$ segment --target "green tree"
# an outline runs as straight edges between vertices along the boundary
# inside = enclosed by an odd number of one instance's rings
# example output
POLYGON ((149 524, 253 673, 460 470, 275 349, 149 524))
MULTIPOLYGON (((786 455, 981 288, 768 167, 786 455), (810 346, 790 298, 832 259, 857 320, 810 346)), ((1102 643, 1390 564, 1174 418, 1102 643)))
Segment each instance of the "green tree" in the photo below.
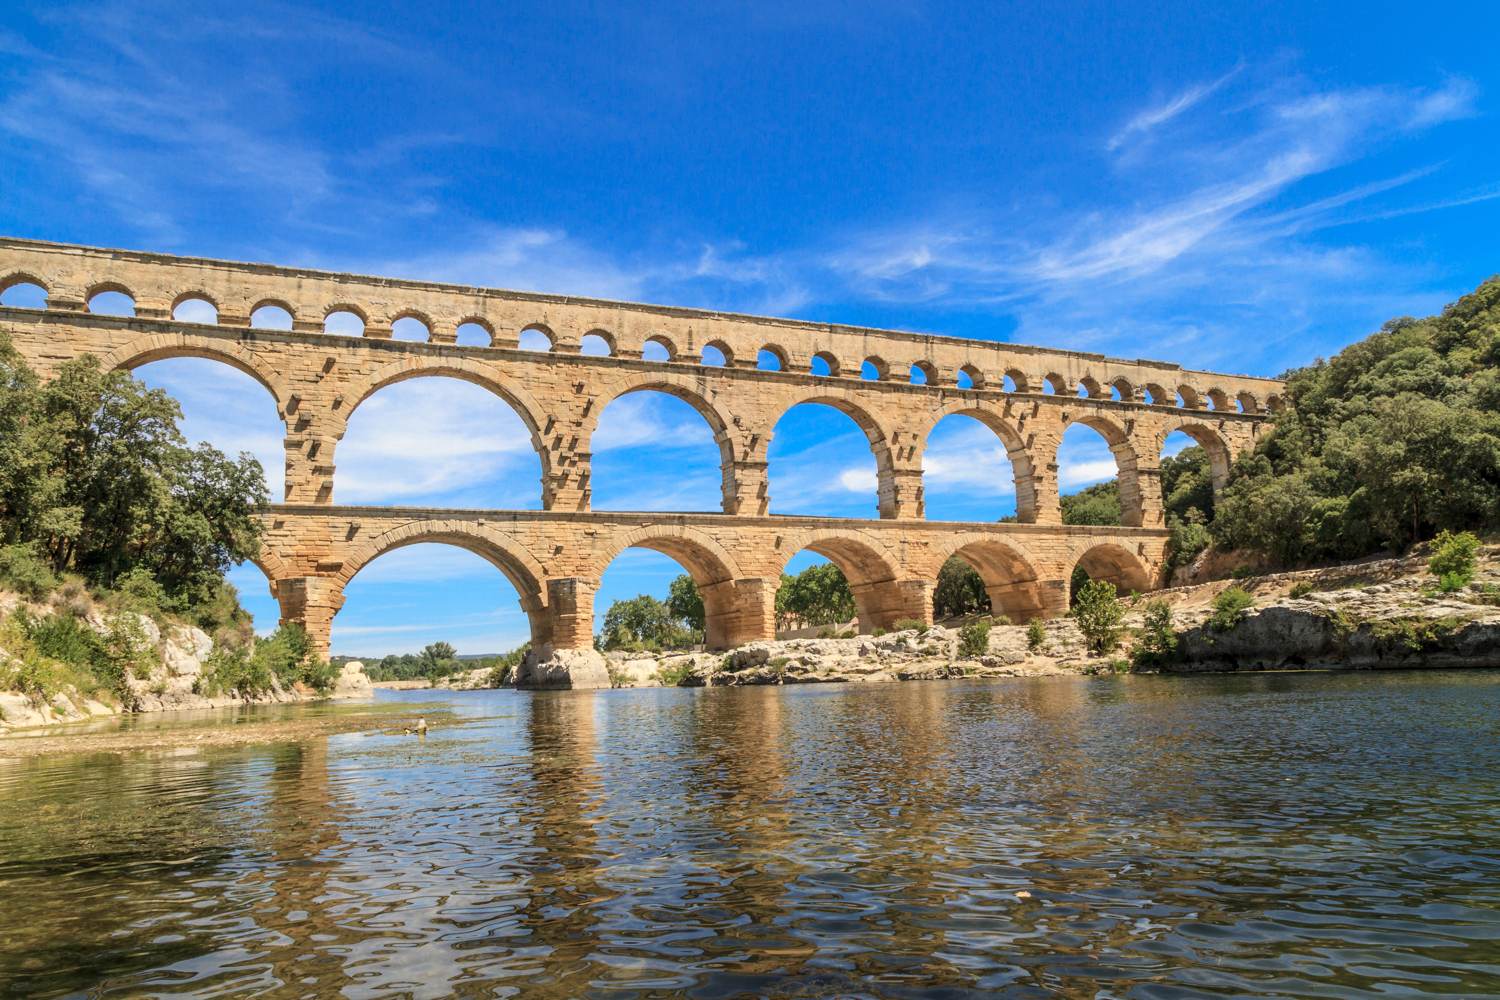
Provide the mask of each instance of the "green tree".
POLYGON ((1393 320, 1375 334, 1344 349, 1333 358, 1287 374, 1290 404, 1253 452, 1236 463, 1230 483, 1219 499, 1210 528, 1219 546, 1260 551, 1285 566, 1356 557, 1383 549, 1400 549, 1443 530, 1493 531, 1500 527, 1500 278, 1493 278, 1434 317, 1393 320))
POLYGON ((678 623, 665 603, 649 595, 640 595, 634 598, 614 601, 605 614, 599 641, 603 648, 661 648, 686 644, 690 638, 689 633, 678 623))
POLYGON ((941 567, 933 594, 933 607, 934 617, 940 620, 989 611, 991 607, 987 591, 980 574, 965 560, 956 555, 947 559, 941 567))
POLYGON ((1452 532, 1445 530, 1438 535, 1434 543, 1433 552, 1429 560, 1429 571, 1440 578, 1442 590, 1450 592, 1461 590, 1472 581, 1476 568, 1479 539, 1470 532, 1452 532))
POLYGON ((1133 663, 1138 666, 1159 666, 1170 661, 1175 654, 1177 647, 1177 639, 1174 627, 1171 607, 1164 599, 1152 599, 1144 605, 1142 626, 1137 632, 1131 653, 1133 663))
POLYGON ((1090 651, 1098 655, 1110 651, 1117 645, 1126 609, 1118 598, 1114 584, 1104 581, 1089 581, 1076 593, 1074 604, 1070 612, 1081 632, 1090 651))
POLYGON ((687 574, 682 574, 671 580, 667 602, 667 608, 672 617, 686 625, 688 629, 702 633, 706 626, 706 614, 701 594, 691 576, 687 574))
POLYGON ((1121 507, 1117 480, 1111 480, 1088 487, 1077 493, 1060 498, 1063 523, 1067 525, 1116 526, 1121 524, 1121 507))
POLYGON ((53 380, 41 384, 27 371, 8 341, 0 339, 0 529, 6 542, 34 545, 56 571, 77 572, 99 588, 113 588, 128 575, 145 573, 158 584, 171 611, 224 602, 223 572, 233 563, 255 556, 259 548, 260 513, 267 499, 262 469, 248 454, 233 461, 207 445, 188 447, 179 430, 180 409, 166 393, 149 389, 123 371, 104 371, 95 357, 85 356, 64 363, 53 380))
POLYGON ((856 609, 854 598, 844 574, 833 564, 826 563, 810 567, 795 575, 783 575, 775 600, 779 627, 784 629, 797 626, 821 626, 845 622, 855 617, 856 609))

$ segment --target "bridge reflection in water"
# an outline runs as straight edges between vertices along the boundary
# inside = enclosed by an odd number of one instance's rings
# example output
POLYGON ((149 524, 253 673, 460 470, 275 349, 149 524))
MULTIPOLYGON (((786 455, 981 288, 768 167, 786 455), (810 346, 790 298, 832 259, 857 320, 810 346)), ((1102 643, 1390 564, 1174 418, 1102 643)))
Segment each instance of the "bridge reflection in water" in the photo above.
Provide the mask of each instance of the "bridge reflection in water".
POLYGON ((940 988, 977 995, 1218 988, 1233 994, 1356 992, 1441 972, 1458 992, 1486 995, 1499 986, 1480 943, 1500 933, 1490 859, 1500 854, 1500 754, 1486 727, 1500 707, 1500 676, 1437 674, 926 683, 831 687, 452 695, 459 717, 420 740, 408 735, 350 734, 285 745, 166 755, 55 757, 0 764, 0 981, 14 995, 49 996, 106 986, 119 995, 166 994, 577 996, 607 991, 757 995, 779 992, 886 994, 940 988))

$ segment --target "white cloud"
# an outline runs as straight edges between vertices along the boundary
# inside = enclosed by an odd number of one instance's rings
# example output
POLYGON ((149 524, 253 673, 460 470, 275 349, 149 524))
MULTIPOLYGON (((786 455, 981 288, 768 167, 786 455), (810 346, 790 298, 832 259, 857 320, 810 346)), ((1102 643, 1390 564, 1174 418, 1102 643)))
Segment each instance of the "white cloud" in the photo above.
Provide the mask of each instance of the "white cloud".
POLYGON ((1114 151, 1130 140, 1147 134, 1181 115, 1218 90, 1238 73, 1243 67, 1237 66, 1231 71, 1212 81, 1193 85, 1160 104, 1149 107, 1137 113, 1106 144, 1107 150, 1114 151))

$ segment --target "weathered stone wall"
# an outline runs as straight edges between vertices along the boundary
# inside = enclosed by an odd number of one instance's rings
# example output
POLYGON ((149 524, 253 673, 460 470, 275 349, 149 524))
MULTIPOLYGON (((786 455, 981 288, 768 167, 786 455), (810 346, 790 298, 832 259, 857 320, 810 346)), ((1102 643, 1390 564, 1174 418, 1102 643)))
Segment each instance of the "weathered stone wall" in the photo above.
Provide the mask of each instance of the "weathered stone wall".
POLYGON ((1187 371, 1170 364, 953 338, 13 240, 0 240, 0 291, 23 281, 42 286, 49 299, 45 311, 0 308, 0 327, 42 374, 85 351, 126 370, 166 357, 197 356, 229 363, 267 387, 285 424, 286 506, 274 510, 263 563, 287 617, 306 620, 323 639, 344 584, 366 560, 406 538, 437 539, 452 523, 456 541, 491 555, 517 586, 538 638, 563 646, 588 642, 593 590, 608 560, 627 544, 651 544, 682 560, 700 581, 711 613, 710 642, 726 644, 767 635, 780 566, 801 547, 818 546, 850 575, 868 628, 897 618, 930 616, 930 588, 943 557, 959 548, 984 573, 997 609, 1024 615, 1059 613, 1067 575, 1078 561, 1144 588, 1156 584, 1164 542, 1159 458, 1166 435, 1182 429, 1206 448, 1220 484, 1234 455, 1252 446, 1283 391, 1278 381, 1187 371), (409 512, 334 508, 337 445, 354 410, 381 387, 436 374, 481 385, 511 403, 530 430, 542 465, 543 514, 409 512), (667 392, 691 404, 711 426, 722 453, 723 505, 719 515, 591 515, 591 435, 610 400, 643 389, 667 392), (777 420, 791 407, 810 401, 834 406, 854 419, 868 437, 877 464, 880 521, 840 521, 768 517, 767 451, 777 420), (922 457, 930 429, 950 413, 973 416, 995 431, 1012 460, 1020 525, 927 524, 923 519, 922 457), (1056 453, 1066 428, 1078 422, 1103 434, 1119 466, 1125 530, 1061 528, 1056 453), (120 291, 134 300, 134 318, 90 314, 87 303, 102 291, 120 291), (216 324, 175 322, 172 310, 188 299, 202 299, 217 308, 216 324), (290 331, 251 328, 252 313, 275 304, 293 317, 290 331), (323 333, 325 316, 351 311, 365 323, 362 337, 323 333), (415 318, 428 330, 426 342, 390 340, 393 322, 415 318), (454 341, 464 322, 483 329, 488 346, 461 346, 454 341), (551 351, 520 350, 518 337, 529 328, 547 336, 551 351), (671 360, 650 362, 641 356, 649 340, 663 345, 671 360), (580 354, 586 336, 599 337, 609 356, 580 354), (763 349, 779 358, 779 372, 756 368, 763 349), (722 353, 724 366, 701 363, 705 347, 722 353), (876 381, 858 376, 865 360, 883 375, 876 381), (906 372, 921 370, 926 384, 911 384, 906 372), (810 374, 815 357, 831 374, 810 374))

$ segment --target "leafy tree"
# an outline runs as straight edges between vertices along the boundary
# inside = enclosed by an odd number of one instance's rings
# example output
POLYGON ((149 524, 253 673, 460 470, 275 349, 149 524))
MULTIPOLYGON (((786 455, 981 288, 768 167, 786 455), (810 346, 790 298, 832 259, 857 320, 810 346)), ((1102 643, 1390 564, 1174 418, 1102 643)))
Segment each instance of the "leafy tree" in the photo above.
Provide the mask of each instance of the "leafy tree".
POLYGON ((667 604, 649 595, 640 595, 632 599, 615 601, 605 614, 599 641, 603 648, 666 648, 689 644, 694 637, 673 614, 667 604))
POLYGON ((1083 635, 1088 648, 1097 655, 1107 652, 1117 645, 1126 609, 1118 598, 1114 584, 1104 581, 1088 581, 1075 596, 1075 601, 1070 613, 1083 635))
POLYGON ((1442 531, 1493 531, 1500 527, 1500 278, 1492 278, 1433 318, 1396 320, 1332 358, 1288 374, 1287 394, 1290 404, 1252 454, 1237 462, 1229 485, 1221 496, 1210 528, 1218 545, 1262 552, 1285 566, 1351 558, 1384 549, 1398 549, 1442 531))
POLYGON ((1215 632, 1228 632, 1244 620, 1254 603, 1253 595, 1238 586, 1232 586, 1217 594, 1212 602, 1213 612, 1207 623, 1208 628, 1215 632))
POLYGON ((684 623, 689 629, 702 633, 706 626, 706 614, 701 594, 691 576, 687 574, 682 574, 671 580, 667 602, 667 608, 672 617, 684 623))
POLYGON ((798 623, 805 626, 831 625, 847 621, 855 616, 856 608, 854 598, 844 574, 832 563, 824 563, 806 569, 794 576, 784 574, 776 596, 776 609, 779 628, 792 628, 798 623))
POLYGON ((1115 526, 1121 524, 1121 507, 1117 480, 1111 480, 1088 487, 1077 493, 1060 498, 1063 523, 1069 525, 1115 526))
POLYGON ((980 575, 968 562, 956 555, 947 559, 941 567, 933 594, 933 608, 935 619, 945 619, 989 611, 991 606, 987 591, 980 575))
POLYGON ((1163 599, 1154 599, 1147 602, 1144 607, 1142 627, 1137 631, 1132 651, 1132 662, 1138 666, 1158 666, 1171 660, 1177 649, 1177 639, 1173 624, 1172 607, 1163 599))
POLYGON ((0 541, 29 545, 57 572, 76 572, 97 587, 111 589, 133 574, 146 576, 160 587, 166 611, 224 602, 224 570, 258 553, 261 510, 267 498, 262 467, 248 454, 232 460, 206 444, 189 448, 177 427, 181 417, 177 404, 163 392, 149 389, 125 372, 105 370, 89 355, 65 362, 53 380, 42 384, 28 371, 8 340, 0 338, 0 541))
POLYGON ((1439 577, 1443 591, 1453 592, 1463 589, 1472 581, 1476 567, 1476 558, 1480 543, 1478 538, 1469 532, 1451 532, 1444 529, 1435 540, 1433 553, 1429 561, 1429 571, 1439 577))

